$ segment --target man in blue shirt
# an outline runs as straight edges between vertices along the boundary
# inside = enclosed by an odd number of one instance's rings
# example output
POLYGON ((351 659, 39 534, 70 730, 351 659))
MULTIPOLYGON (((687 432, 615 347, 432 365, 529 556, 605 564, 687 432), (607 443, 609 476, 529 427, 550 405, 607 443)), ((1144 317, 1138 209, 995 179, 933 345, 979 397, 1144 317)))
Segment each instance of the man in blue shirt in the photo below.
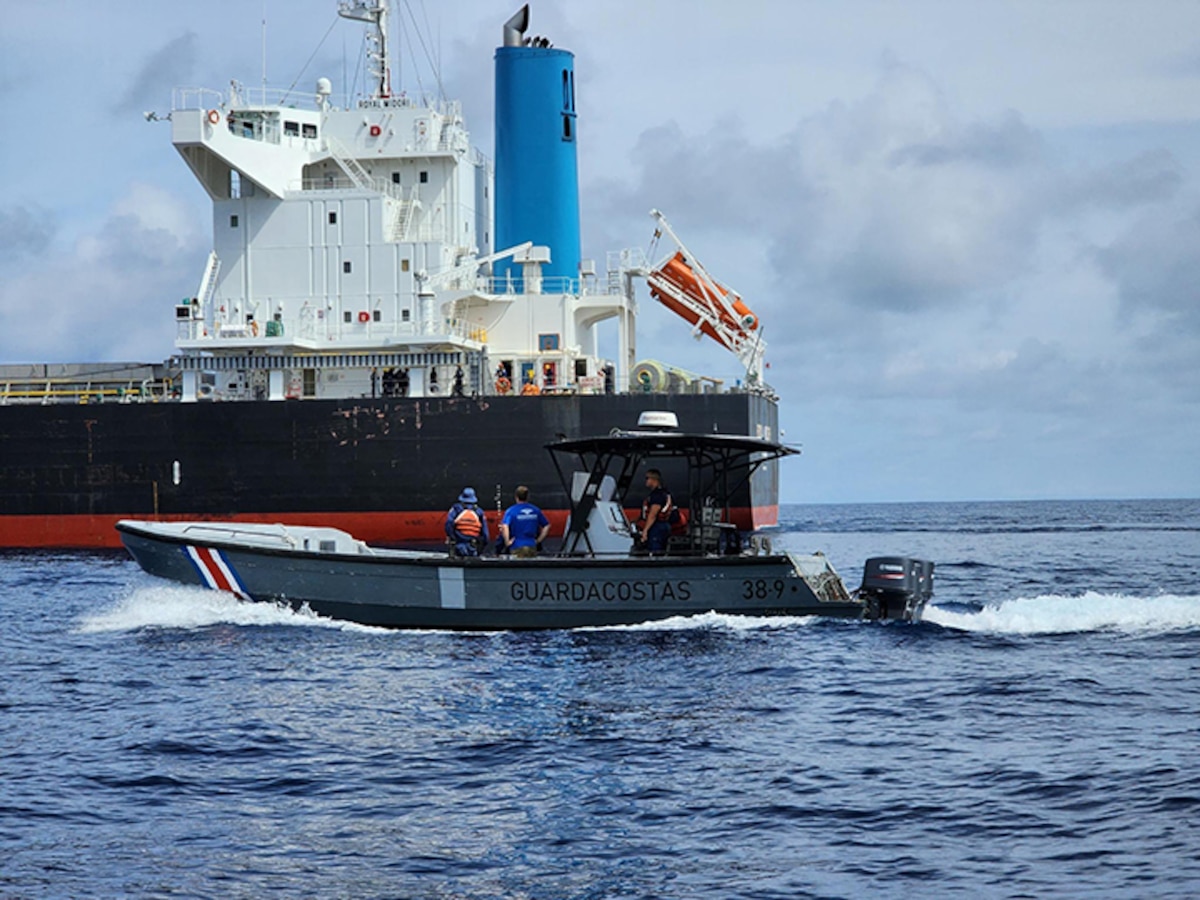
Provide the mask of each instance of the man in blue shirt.
POLYGON ((541 545, 550 530, 550 523, 542 511, 536 506, 528 502, 529 488, 523 485, 516 488, 515 497, 517 503, 511 506, 505 511, 499 528, 504 548, 519 558, 528 558, 536 556, 541 545))

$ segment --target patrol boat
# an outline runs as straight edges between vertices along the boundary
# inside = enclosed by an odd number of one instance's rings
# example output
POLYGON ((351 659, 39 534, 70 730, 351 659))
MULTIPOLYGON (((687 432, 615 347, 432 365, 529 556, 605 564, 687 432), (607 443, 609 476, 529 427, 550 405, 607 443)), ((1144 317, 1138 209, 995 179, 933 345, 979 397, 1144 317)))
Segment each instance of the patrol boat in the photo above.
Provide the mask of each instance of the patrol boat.
POLYGON ((565 628, 628 625, 709 612, 755 617, 820 616, 917 621, 933 592, 933 563, 888 556, 866 561, 863 585, 852 594, 824 555, 777 552, 766 537, 742 531, 731 519, 730 500, 760 466, 799 452, 781 443, 756 436, 679 432, 673 415, 642 417, 638 429, 547 444, 570 501, 570 514, 556 554, 533 558, 455 557, 439 552, 376 548, 336 528, 227 522, 119 522, 116 527, 126 548, 147 573, 178 582, 228 591, 246 600, 274 602, 372 626, 476 630, 565 628), (635 475, 649 461, 675 471, 686 468, 690 498, 663 556, 641 553, 623 503, 635 475))

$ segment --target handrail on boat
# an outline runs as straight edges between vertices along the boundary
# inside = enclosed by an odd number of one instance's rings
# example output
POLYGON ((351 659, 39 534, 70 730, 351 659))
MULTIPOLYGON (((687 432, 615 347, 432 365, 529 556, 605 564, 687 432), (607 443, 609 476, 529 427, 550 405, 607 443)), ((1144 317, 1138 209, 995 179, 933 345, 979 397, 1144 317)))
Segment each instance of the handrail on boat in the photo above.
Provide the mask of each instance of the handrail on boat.
MULTIPOLYGON (((273 536, 271 532, 262 530, 232 527, 227 525, 202 522, 186 523, 180 530, 180 534, 185 534, 194 529, 201 530, 219 531, 234 537, 238 535, 255 536, 260 537, 264 535, 273 536)), ((278 537, 287 542, 293 549, 297 547, 298 543, 288 530, 286 526, 281 523, 274 523, 273 527, 278 529, 278 537)))

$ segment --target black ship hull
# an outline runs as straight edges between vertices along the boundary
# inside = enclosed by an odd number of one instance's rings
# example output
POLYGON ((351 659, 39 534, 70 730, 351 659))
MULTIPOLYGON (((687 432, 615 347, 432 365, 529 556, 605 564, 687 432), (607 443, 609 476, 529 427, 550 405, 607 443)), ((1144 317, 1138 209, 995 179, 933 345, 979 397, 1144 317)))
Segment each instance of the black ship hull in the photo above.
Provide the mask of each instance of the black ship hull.
MULTIPOLYGON (((615 427, 632 428, 647 409, 675 411, 681 430, 778 437, 778 410, 774 400, 751 393, 694 395, 653 394, 521 397, 307 400, 266 402, 128 403, 15 405, 0 409, 0 547, 104 548, 121 545, 114 527, 118 518, 213 519, 327 525, 344 529, 369 542, 395 545, 440 540, 444 514, 463 486, 472 485, 489 511, 509 505, 516 485, 526 484, 560 530, 569 504, 543 445, 557 438, 605 434, 615 427)), ((770 526, 777 522, 778 469, 769 462, 733 498, 733 518, 742 529, 770 526)))

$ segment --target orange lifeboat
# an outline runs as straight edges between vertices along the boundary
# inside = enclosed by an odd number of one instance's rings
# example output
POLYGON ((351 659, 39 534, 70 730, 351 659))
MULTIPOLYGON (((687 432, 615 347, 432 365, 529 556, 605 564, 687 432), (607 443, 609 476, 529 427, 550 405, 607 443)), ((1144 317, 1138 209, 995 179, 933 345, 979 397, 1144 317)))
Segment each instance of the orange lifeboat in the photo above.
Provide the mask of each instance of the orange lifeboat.
POLYGON ((700 331, 728 348, 733 349, 729 337, 721 333, 709 319, 700 322, 701 314, 683 303, 657 283, 660 278, 694 303, 707 309, 729 331, 744 336, 758 328, 758 319, 735 292, 732 296, 732 302, 729 301, 730 291, 719 283, 713 282, 722 297, 716 298, 708 286, 687 263, 682 252, 678 252, 652 272, 649 281, 651 296, 694 326, 699 323, 700 331), (730 307, 737 313, 737 320, 729 312, 730 307))

